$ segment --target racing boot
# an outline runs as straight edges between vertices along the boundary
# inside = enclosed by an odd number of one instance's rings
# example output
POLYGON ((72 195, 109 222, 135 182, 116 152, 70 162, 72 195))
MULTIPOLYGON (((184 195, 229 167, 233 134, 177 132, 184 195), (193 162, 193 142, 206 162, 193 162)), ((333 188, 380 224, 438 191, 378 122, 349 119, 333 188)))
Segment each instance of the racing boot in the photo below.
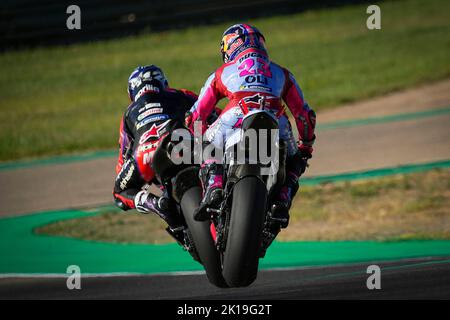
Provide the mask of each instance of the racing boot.
POLYGON ((286 228, 289 223, 289 210, 291 206, 292 200, 296 193, 298 189, 298 183, 296 191, 294 187, 283 186, 282 190, 277 198, 274 202, 271 208, 271 220, 277 223, 280 228, 286 228))
POLYGON ((203 186, 204 193, 203 198, 199 206, 194 213, 194 220, 199 221, 205 221, 210 218, 210 214, 207 209, 210 208, 214 209, 218 209, 223 199, 223 166, 214 162, 202 164, 200 170, 200 178, 202 182, 203 186))
POLYGON ((157 215, 165 221, 169 226, 173 230, 177 229, 182 226, 182 221, 177 212, 175 208, 171 205, 171 201, 165 194, 164 192, 161 198, 146 191, 141 191, 136 194, 134 202, 137 211, 144 214, 153 213, 157 215))

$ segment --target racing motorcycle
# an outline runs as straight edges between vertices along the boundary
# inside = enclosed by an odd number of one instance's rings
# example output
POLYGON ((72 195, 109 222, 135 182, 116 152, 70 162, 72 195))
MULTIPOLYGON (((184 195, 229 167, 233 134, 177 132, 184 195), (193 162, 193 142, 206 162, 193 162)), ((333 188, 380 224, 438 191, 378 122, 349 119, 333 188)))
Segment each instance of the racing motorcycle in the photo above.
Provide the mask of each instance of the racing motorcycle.
MULTIPOLYGON (((175 205, 174 207, 184 219, 185 227, 181 232, 168 231, 192 256, 196 260, 202 264, 211 283, 219 287, 246 287, 255 281, 258 271, 259 259, 265 256, 266 251, 280 231, 279 222, 270 214, 270 205, 274 196, 278 193, 285 178, 286 145, 278 137, 278 121, 269 111, 259 109, 245 114, 240 130, 236 131, 226 142, 224 163, 224 196, 219 208, 207 208, 211 219, 203 222, 195 221, 193 216, 202 198, 202 190, 199 178, 199 166, 174 163, 172 153, 174 145, 168 134, 162 138, 154 153, 152 165, 157 177, 166 188, 175 205), (261 161, 261 148, 267 153, 275 154, 276 158, 271 157, 269 161, 261 161), (252 132, 266 132, 266 136, 256 135, 257 141, 250 139, 247 133, 252 132)), ((195 144, 193 137, 180 143, 195 144)))

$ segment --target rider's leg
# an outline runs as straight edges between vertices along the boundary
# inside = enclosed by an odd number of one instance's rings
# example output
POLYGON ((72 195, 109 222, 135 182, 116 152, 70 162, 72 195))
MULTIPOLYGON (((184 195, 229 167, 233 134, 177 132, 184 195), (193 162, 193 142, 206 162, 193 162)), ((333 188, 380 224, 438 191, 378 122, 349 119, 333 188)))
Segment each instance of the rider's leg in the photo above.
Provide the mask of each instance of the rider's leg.
POLYGON ((155 213, 168 223, 170 227, 175 227, 181 225, 177 218, 177 215, 172 213, 167 204, 167 195, 165 198, 163 191, 163 196, 159 197, 144 190, 142 190, 142 187, 145 183, 140 174, 135 161, 133 157, 130 157, 124 164, 115 181, 114 192, 113 192, 116 205, 123 210, 135 209, 141 213, 155 213))
POLYGON ((279 222, 281 228, 286 228, 289 222, 289 210, 291 206, 293 198, 294 198, 299 188, 298 182, 301 175, 305 170, 306 166, 306 161, 304 160, 299 152, 295 139, 293 135, 291 126, 287 117, 284 116, 279 119, 280 133, 280 138, 286 142, 287 146, 286 172, 285 181, 281 188, 279 193, 276 197, 271 209, 272 214, 272 218, 279 222))
POLYGON ((200 221, 206 220, 210 218, 210 215, 207 211, 208 208, 213 208, 217 209, 222 201, 223 197, 223 165, 222 163, 223 157, 219 157, 217 154, 223 151, 227 135, 236 128, 235 127, 242 115, 239 114, 240 110, 239 108, 233 108, 220 115, 220 116, 208 129, 204 134, 206 141, 203 146, 203 150, 209 150, 210 152, 204 152, 203 156, 204 158, 200 170, 200 178, 202 182, 204 193, 204 195, 199 207, 194 214, 194 219, 200 221), (215 155, 211 154, 213 149, 215 149, 215 155), (207 153, 210 155, 205 155, 207 153))
POLYGON ((306 162, 300 155, 298 152, 292 156, 288 156, 286 163, 286 176, 285 181, 277 197, 276 197, 271 209, 272 215, 273 218, 280 222, 281 228, 287 228, 289 221, 289 210, 291 206, 293 198, 294 198, 299 188, 299 184, 298 182, 301 175, 304 171, 306 166, 306 162))
POLYGON ((136 194, 140 191, 142 187, 145 183, 138 172, 134 158, 128 158, 124 163, 122 167, 115 180, 113 192, 114 200, 116 205, 120 208, 125 211, 131 209, 136 209, 134 201, 136 194))

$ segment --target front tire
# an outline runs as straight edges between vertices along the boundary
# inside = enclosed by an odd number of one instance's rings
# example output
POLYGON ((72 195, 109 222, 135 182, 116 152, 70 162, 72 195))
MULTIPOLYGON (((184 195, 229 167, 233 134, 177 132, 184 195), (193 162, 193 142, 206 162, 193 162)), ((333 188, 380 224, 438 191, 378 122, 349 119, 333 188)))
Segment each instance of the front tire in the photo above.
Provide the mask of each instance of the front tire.
POLYGON ((262 180, 255 176, 247 176, 238 181, 234 187, 232 208, 226 246, 224 254, 223 275, 227 284, 231 287, 243 287, 248 286, 255 281, 257 276, 259 260, 259 255, 261 247, 261 238, 264 220, 265 219, 267 203, 267 193, 266 186, 262 180))

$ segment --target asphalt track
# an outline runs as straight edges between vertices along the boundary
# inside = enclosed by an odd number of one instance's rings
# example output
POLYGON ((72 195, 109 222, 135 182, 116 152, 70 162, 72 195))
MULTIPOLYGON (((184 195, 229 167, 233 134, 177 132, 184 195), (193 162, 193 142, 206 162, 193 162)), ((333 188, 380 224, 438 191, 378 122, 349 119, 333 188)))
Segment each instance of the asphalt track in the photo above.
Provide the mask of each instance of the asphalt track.
POLYGON ((219 289, 209 284, 203 274, 131 276, 110 277, 106 276, 81 278, 81 290, 68 290, 66 284, 66 278, 40 278, 0 279, 0 299, 183 299, 219 300, 238 299, 356 299, 450 299, 450 257, 428 257, 419 259, 390 262, 374 262, 359 264, 279 270, 261 271, 255 283, 247 288, 219 289), (381 289, 368 289, 366 284, 369 276, 366 269, 370 265, 379 265, 381 272, 381 289))

